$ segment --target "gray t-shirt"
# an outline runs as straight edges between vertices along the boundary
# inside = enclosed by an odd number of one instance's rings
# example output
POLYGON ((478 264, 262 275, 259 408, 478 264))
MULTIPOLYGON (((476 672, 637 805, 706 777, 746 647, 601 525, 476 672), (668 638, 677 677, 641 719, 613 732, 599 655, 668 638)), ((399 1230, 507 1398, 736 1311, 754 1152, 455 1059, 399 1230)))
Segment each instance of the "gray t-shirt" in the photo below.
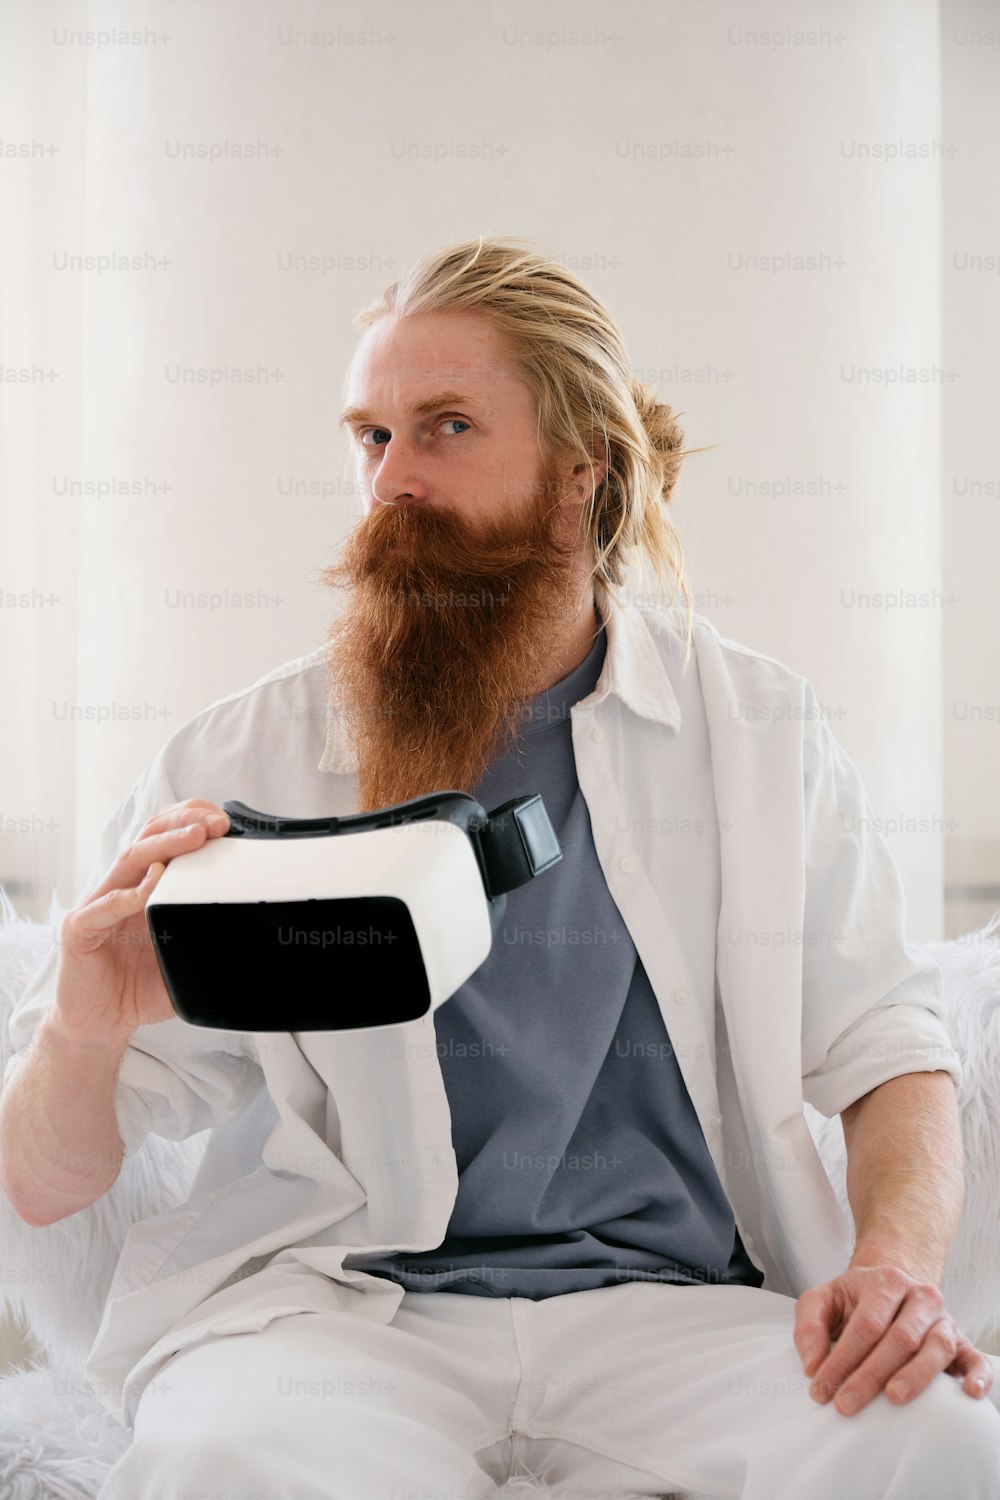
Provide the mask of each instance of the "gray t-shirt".
MULTIPOLYGON (((458 1192, 445 1239, 437 1249, 346 1257, 344 1264, 393 1279, 411 1290, 538 1298, 635 1279, 681 1283, 762 1285, 763 1273, 748 1259, 642 963, 603 876, 575 769, 570 708, 594 689, 605 659, 606 635, 602 628, 583 663, 525 708, 518 748, 491 766, 472 793, 488 810, 517 795, 540 792, 564 855, 556 866, 508 894, 506 912, 486 961, 434 1015, 437 1047, 450 1108, 459 1176, 458 1192)), ((700 930, 716 931, 719 892, 706 880, 703 898, 713 906, 700 930)), ((702 957, 714 975, 714 951, 702 957)))

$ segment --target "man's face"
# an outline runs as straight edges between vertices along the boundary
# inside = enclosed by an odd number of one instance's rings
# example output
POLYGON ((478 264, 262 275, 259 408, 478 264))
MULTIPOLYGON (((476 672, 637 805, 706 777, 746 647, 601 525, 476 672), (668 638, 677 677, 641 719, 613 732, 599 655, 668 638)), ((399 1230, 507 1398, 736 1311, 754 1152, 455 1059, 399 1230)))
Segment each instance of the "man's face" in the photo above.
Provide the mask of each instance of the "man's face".
POLYGON ((545 460, 537 442, 533 396, 516 372, 504 339, 488 320, 475 312, 448 312, 383 318, 366 332, 352 366, 343 424, 351 434, 365 509, 325 581, 350 590, 349 605, 330 630, 329 643, 331 690, 357 752, 359 811, 439 790, 472 791, 491 761, 515 743, 518 711, 525 701, 551 684, 552 657, 587 597, 590 550, 580 531, 580 500, 572 470, 545 460))

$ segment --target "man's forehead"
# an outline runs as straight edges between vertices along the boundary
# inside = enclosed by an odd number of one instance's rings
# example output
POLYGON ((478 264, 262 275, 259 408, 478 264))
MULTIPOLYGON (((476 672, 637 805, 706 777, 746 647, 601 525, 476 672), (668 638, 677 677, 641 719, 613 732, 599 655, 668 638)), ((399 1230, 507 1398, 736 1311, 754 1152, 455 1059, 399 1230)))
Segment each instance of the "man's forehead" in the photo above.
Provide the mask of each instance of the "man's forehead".
POLYGON ((393 363, 380 368, 372 365, 353 368, 350 385, 376 384, 414 393, 437 388, 482 388, 500 379, 510 379, 514 375, 512 371, 491 364, 466 361, 447 361, 428 363, 393 363))
POLYGON ((509 364, 486 358, 478 359, 471 358, 424 361, 408 361, 373 359, 362 357, 352 366, 348 387, 348 395, 353 401, 368 387, 391 391, 403 398, 420 399, 445 390, 478 392, 493 391, 498 385, 518 379, 517 374, 509 364))
POLYGON ((518 380, 518 372, 498 330, 482 317, 417 315, 404 319, 381 319, 367 330, 357 350, 349 374, 349 396, 353 402, 361 392, 361 386, 384 386, 403 397, 419 399, 446 388, 460 391, 493 389, 505 382, 518 380))

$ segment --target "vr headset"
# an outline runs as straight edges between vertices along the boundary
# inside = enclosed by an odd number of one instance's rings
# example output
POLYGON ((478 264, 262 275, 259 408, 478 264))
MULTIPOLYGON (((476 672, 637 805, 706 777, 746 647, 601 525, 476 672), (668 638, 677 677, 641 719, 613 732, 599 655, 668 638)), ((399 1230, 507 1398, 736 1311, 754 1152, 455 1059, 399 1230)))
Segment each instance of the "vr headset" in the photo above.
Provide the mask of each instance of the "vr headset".
POLYGON ((515 797, 489 813, 470 795, 448 790, 350 816, 299 819, 261 813, 236 800, 222 803, 231 823, 227 833, 169 861, 145 906, 147 926, 167 993, 178 1016, 194 1026, 252 1032, 344 1031, 396 1025, 417 1019, 446 1002, 486 959, 506 908, 506 893, 544 872, 563 858, 540 794, 515 797))

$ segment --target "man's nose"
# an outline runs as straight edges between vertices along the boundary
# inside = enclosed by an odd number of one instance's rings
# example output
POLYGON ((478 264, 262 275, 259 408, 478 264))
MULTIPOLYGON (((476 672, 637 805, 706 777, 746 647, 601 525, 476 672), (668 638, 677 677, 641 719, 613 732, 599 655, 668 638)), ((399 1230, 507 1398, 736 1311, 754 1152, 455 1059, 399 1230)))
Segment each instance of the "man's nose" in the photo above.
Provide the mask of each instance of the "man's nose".
POLYGON ((426 501, 429 495, 429 484, 421 476, 419 464, 412 448, 407 449, 394 438, 385 449, 377 471, 372 480, 371 491, 374 502, 384 505, 396 506, 426 501))

